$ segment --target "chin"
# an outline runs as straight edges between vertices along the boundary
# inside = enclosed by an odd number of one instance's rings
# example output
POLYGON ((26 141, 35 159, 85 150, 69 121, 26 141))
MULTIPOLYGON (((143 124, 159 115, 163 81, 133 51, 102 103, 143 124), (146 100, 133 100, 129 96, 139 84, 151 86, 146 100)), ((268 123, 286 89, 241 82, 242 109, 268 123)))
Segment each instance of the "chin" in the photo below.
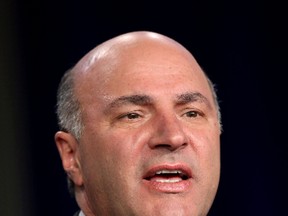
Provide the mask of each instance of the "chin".
POLYGON ((135 215, 148 216, 204 216, 207 214, 200 211, 196 206, 194 206, 187 201, 185 202, 186 201, 179 202, 179 200, 176 200, 172 198, 170 199, 165 201, 157 202, 153 202, 152 206, 144 208, 144 205, 142 207, 146 210, 143 210, 147 212, 142 212, 142 214, 137 214, 135 215))

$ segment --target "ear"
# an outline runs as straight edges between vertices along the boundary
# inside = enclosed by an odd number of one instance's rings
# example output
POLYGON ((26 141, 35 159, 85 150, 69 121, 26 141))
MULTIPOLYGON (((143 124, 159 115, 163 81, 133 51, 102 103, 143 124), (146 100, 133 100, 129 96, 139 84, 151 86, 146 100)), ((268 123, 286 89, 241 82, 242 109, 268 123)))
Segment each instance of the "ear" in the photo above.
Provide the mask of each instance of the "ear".
POLYGON ((55 141, 62 161, 62 165, 64 169, 69 177, 74 183, 75 185, 80 186, 83 184, 83 180, 81 170, 81 165, 78 158, 79 158, 79 145, 77 141, 74 137, 74 136, 69 133, 64 132, 62 131, 58 131, 55 135, 55 141))

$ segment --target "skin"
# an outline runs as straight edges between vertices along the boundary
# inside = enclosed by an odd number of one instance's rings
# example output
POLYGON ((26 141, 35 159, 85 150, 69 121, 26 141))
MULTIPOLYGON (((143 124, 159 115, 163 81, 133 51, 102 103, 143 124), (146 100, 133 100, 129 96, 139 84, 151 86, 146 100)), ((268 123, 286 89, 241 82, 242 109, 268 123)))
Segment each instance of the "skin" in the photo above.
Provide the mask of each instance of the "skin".
POLYGON ((213 101, 212 93, 204 73, 192 55, 181 45, 165 36, 149 32, 132 32, 112 39, 102 44, 91 51, 78 62, 72 72, 75 80, 75 93, 81 105, 84 128, 81 138, 78 142, 71 134, 60 131, 56 133, 55 139, 62 161, 64 169, 75 184, 75 190, 76 200, 86 216, 111 215, 140 215, 151 216, 186 215, 193 216, 207 215, 215 197, 219 182, 220 172, 220 128, 217 115, 217 110, 213 101), (155 176, 156 171, 161 170, 171 171, 179 170, 185 174, 184 180, 177 174, 155 176))

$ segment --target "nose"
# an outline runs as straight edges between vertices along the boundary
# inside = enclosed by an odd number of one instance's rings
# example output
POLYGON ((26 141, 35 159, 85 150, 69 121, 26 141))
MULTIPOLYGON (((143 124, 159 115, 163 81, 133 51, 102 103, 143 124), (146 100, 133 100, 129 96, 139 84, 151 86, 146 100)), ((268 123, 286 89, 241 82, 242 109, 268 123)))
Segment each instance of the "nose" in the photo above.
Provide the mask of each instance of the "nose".
POLYGON ((160 148, 165 148, 171 150, 169 151, 174 151, 178 149, 187 145, 188 144, 188 140, 186 135, 183 129, 183 122, 175 116, 160 116, 162 117, 155 118, 155 120, 152 124, 152 131, 150 139, 148 144, 151 149, 160 148))

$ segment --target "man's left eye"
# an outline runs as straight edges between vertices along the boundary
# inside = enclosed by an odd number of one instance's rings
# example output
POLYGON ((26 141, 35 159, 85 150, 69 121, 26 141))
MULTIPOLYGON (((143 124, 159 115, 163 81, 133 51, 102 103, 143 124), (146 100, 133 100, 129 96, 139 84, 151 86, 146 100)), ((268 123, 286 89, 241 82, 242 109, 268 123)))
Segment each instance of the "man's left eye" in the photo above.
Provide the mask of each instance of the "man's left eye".
POLYGON ((136 113, 129 113, 125 116, 129 119, 136 119, 140 117, 140 115, 136 113))
POLYGON ((190 111, 184 114, 186 115, 186 116, 190 118, 194 118, 198 116, 200 114, 196 111, 190 111))

